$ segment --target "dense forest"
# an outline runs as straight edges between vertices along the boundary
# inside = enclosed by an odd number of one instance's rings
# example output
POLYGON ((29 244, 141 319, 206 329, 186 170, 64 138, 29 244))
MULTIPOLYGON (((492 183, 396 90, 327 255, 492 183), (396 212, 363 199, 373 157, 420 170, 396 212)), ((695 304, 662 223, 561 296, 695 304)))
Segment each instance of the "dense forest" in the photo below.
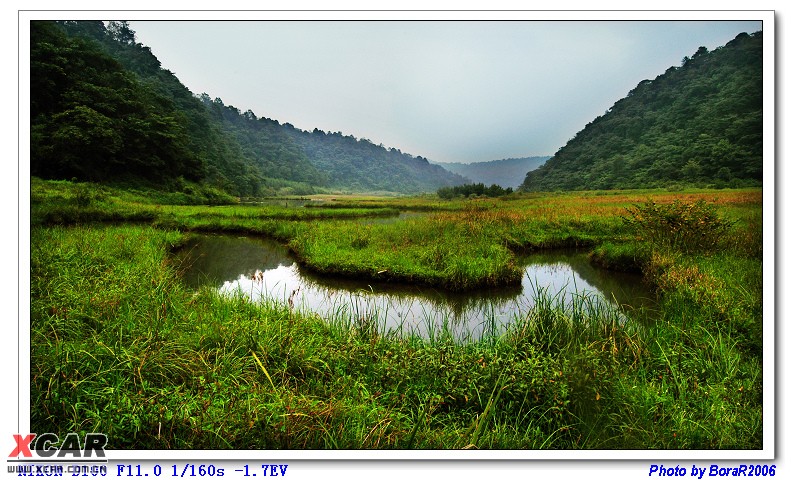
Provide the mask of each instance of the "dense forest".
POLYGON ((163 69, 148 47, 134 42, 134 34, 124 22, 110 22, 107 27, 102 21, 90 22, 31 22, 31 174, 45 178, 72 178, 102 182, 121 182, 171 188, 183 184, 182 180, 205 182, 234 194, 252 195, 257 193, 266 175, 245 158, 239 145, 227 137, 198 99, 170 72, 163 69))
POLYGON ((684 57, 681 67, 672 67, 654 80, 644 80, 624 98, 618 101, 603 115, 593 120, 541 167, 528 173, 522 186, 522 190, 541 191, 564 189, 607 189, 680 186, 727 187, 760 185, 762 180, 762 31, 749 35, 744 32, 725 45, 710 52, 702 46, 690 57, 684 57))
POLYGON ((514 158, 472 163, 438 163, 441 167, 474 181, 488 185, 495 184, 505 188, 519 188, 527 172, 539 167, 551 157, 547 156, 531 156, 533 157, 514 158))
POLYGON ((191 183, 207 184, 238 196, 253 196, 280 193, 313 193, 320 188, 355 190, 381 190, 412 193, 463 183, 465 179, 428 163, 426 159, 372 144, 369 140, 318 131, 307 132, 224 104, 220 98, 211 99, 207 94, 193 95, 171 71, 163 69, 149 47, 136 42, 135 34, 126 22, 76 21, 47 22, 31 21, 31 174, 43 178, 84 180, 154 186, 162 188, 188 188, 191 183))

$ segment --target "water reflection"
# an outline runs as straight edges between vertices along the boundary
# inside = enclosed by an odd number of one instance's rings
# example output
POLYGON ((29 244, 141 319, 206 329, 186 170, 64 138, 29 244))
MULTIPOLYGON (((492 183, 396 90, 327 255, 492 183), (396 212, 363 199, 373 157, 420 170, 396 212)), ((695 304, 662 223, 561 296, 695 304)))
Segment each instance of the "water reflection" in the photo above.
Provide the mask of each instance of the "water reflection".
POLYGON ((240 292, 255 301, 269 299, 291 304, 298 310, 314 312, 324 317, 345 318, 351 321, 367 321, 375 317, 386 328, 396 328, 426 336, 447 327, 458 339, 477 338, 487 329, 497 329, 529 311, 534 303, 538 289, 553 297, 556 301, 571 302, 586 296, 612 308, 616 303, 633 309, 653 304, 653 296, 636 275, 622 274, 594 268, 583 253, 561 252, 537 254, 521 258, 525 270, 521 285, 507 288, 477 290, 472 292, 454 293, 426 287, 367 282, 315 275, 302 268, 294 261, 285 247, 272 240, 218 235, 195 236, 180 254, 185 282, 192 287, 211 285, 226 293, 240 292))

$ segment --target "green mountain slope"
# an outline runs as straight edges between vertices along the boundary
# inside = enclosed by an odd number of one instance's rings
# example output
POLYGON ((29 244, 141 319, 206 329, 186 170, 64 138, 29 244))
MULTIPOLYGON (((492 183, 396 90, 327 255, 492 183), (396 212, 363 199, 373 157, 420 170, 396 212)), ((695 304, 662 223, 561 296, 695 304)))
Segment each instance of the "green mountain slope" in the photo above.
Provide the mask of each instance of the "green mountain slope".
POLYGON ((216 119, 220 121, 224 130, 237 140, 246 154, 273 176, 328 188, 358 191, 384 191, 406 193, 413 193, 433 191, 441 187, 464 183, 463 178, 427 161, 422 157, 414 157, 393 148, 389 149, 366 140, 339 133, 327 133, 321 130, 305 131, 269 118, 259 118, 250 110, 242 113, 236 107, 223 105, 222 99, 211 100, 205 94, 200 97, 216 119))
POLYGON ((540 168, 528 173, 521 188, 527 190, 640 188, 674 185, 717 186, 759 185, 762 180, 762 31, 749 35, 744 32, 725 45, 710 52, 703 46, 690 58, 684 57, 682 67, 672 67, 654 80, 644 80, 603 115, 592 121, 540 168))
POLYGON ((307 155, 309 161, 328 176, 329 185, 335 188, 347 188, 360 191, 385 191, 407 193, 431 192, 443 187, 462 184, 466 179, 429 162, 426 158, 405 153, 396 148, 386 148, 381 145, 376 145, 366 139, 357 139, 352 135, 344 135, 340 132, 331 133, 316 129, 310 132, 301 130, 285 123, 284 128, 307 155))
POLYGON ((470 163, 437 163, 442 167, 467 178, 473 182, 488 185, 496 184, 506 188, 516 188, 520 186, 527 172, 531 171, 539 167, 551 157, 548 156, 532 156, 534 157, 511 158, 491 161, 470 163))
POLYGON ((47 178, 72 178, 104 182, 146 183, 169 189, 184 187, 184 179, 209 184, 239 196, 262 195, 277 193, 313 193, 315 186, 355 190, 384 190, 408 193, 435 190, 440 187, 462 183, 463 179, 425 160, 348 136, 302 131, 267 118, 258 118, 249 110, 242 114, 236 107, 224 105, 221 99, 210 100, 208 95, 195 96, 170 71, 163 69, 149 48, 137 42, 127 22, 74 21, 52 22, 31 22, 31 175, 47 178))
POLYGON ((221 98, 211 99, 207 94, 203 94, 199 97, 204 105, 226 134, 230 136, 240 145, 243 155, 270 177, 319 186, 327 185, 327 176, 316 168, 308 159, 301 148, 284 130, 278 122, 265 118, 258 118, 250 109, 243 113, 236 107, 224 104, 221 98))
POLYGON ((238 142, 226 134, 200 101, 169 71, 163 69, 148 47, 135 43, 134 34, 123 22, 111 22, 107 26, 101 21, 31 22, 31 174, 45 178, 74 178, 104 182, 145 183, 168 189, 182 188, 181 178, 209 184, 237 195, 256 195, 262 193, 269 175, 245 155, 238 142))
POLYGON ((151 181, 180 176, 191 179, 206 177, 206 165, 191 149, 183 114, 172 102, 108 55, 96 42, 80 37, 70 37, 50 22, 31 22, 31 174, 49 178, 77 178, 100 181, 112 178, 141 178, 151 181))

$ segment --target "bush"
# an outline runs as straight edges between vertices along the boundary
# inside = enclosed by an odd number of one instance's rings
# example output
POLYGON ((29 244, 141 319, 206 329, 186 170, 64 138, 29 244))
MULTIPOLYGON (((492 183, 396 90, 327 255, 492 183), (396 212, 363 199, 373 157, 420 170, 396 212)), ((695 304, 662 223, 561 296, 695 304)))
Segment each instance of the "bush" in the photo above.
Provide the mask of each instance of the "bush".
POLYGON ((721 242, 734 223, 722 218, 717 214, 715 206, 707 204, 702 200, 692 203, 686 203, 676 200, 670 204, 659 204, 649 200, 642 205, 636 205, 627 208, 628 216, 623 216, 623 220, 636 231, 639 238, 647 241, 656 246, 667 247, 688 253, 707 252, 714 250, 721 242))
POLYGON ((99 185, 86 183, 79 183, 74 186, 73 191, 73 198, 78 207, 83 208, 89 207, 96 202, 104 200, 107 195, 99 185))

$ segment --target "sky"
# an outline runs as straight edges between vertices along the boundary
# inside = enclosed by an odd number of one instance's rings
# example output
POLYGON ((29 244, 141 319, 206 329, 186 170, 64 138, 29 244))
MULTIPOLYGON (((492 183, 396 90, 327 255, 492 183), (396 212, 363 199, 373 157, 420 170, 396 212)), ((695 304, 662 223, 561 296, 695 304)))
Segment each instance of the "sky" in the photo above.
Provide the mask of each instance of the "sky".
POLYGON ((553 154, 587 124, 603 113, 644 79, 653 79, 703 46, 712 51, 742 32, 750 33, 763 29, 760 21, 131 21, 139 42, 150 47, 165 68, 171 71, 195 94, 205 93, 229 105, 306 130, 338 131, 439 162, 470 162, 553 154))

